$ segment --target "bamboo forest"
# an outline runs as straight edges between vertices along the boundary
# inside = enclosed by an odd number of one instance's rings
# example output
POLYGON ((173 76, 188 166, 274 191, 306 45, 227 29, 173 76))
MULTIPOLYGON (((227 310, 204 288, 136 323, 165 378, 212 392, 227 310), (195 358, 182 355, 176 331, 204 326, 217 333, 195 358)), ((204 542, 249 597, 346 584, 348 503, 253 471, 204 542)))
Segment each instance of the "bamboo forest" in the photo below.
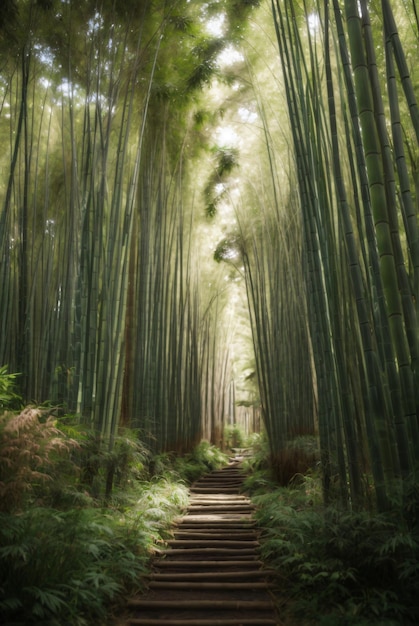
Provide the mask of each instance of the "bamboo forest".
POLYGON ((224 471, 231 488, 243 480, 235 502, 248 503, 257 529, 258 557, 273 580, 267 586, 277 617, 234 618, 227 590, 240 582, 221 583, 223 616, 160 619, 160 624, 275 624, 283 626, 414 626, 419 620, 419 4, 411 0, 0 0, 0 622, 8 626, 122 626, 158 623, 142 611, 141 594, 147 592, 155 555, 163 561, 180 516, 205 505, 205 487, 193 505, 194 484, 224 471))

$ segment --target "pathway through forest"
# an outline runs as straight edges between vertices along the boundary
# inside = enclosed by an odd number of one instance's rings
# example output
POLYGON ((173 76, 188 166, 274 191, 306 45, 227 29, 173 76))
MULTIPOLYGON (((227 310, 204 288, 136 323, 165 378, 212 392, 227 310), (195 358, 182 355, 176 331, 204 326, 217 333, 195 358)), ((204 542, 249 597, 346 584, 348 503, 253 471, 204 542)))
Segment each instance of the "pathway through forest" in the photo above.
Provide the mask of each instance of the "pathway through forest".
POLYGON ((131 615, 126 622, 126 626, 274 626, 279 624, 270 590, 272 573, 265 569, 259 558, 258 530, 253 517, 254 508, 250 500, 239 492, 244 479, 239 460, 232 460, 228 466, 204 476, 190 488, 190 502, 187 512, 177 523, 174 529, 174 538, 168 542, 168 548, 154 560, 148 589, 144 595, 130 600, 128 606, 131 615))

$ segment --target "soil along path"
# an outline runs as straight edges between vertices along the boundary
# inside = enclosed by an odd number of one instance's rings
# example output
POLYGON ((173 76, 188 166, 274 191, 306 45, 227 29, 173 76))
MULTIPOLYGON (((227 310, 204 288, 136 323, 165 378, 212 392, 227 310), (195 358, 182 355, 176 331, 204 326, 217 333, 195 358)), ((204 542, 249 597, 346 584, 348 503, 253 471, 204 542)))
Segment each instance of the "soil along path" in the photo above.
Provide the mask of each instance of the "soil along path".
POLYGON ((164 551, 155 559, 147 593, 140 597, 131 599, 127 605, 132 616, 127 623, 131 626, 252 626, 275 626, 279 623, 270 593, 270 572, 264 569, 258 555, 258 532, 253 516, 253 506, 248 498, 239 493, 244 478, 238 462, 233 461, 227 466, 203 477, 190 488, 190 502, 187 512, 177 523, 174 529, 174 538, 169 543, 168 549, 164 551))

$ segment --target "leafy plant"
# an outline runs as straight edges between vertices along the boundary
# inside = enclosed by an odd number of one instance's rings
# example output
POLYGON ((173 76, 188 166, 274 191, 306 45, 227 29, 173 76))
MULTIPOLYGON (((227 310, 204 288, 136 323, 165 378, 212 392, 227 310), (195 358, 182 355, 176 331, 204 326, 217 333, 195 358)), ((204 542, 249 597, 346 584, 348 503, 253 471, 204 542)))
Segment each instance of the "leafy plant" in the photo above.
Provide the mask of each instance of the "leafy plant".
POLYGON ((242 428, 237 424, 233 424, 225 426, 224 433, 225 443, 228 448, 238 448, 245 447, 245 435, 242 428))
POLYGON ((148 550, 150 551, 170 534, 169 530, 172 522, 186 507, 188 502, 188 491, 186 486, 173 478, 165 477, 155 477, 152 481, 141 484, 141 491, 138 498, 127 514, 138 525, 147 533, 149 540, 148 550))
POLYGON ((147 448, 141 441, 136 434, 127 430, 119 434, 115 441, 111 451, 106 451, 106 442, 103 458, 105 477, 105 499, 108 500, 111 496, 115 485, 120 490, 128 490, 131 486, 133 481, 143 479, 147 473, 147 462, 150 457, 150 452, 147 448))
POLYGON ((128 497, 130 492, 135 490, 136 481, 143 481, 149 474, 149 469, 152 459, 150 451, 139 437, 137 432, 127 429, 121 429, 114 441, 112 449, 109 449, 109 442, 94 432, 77 423, 77 419, 72 416, 68 416, 59 422, 63 424, 63 430, 68 435, 75 438, 79 444, 78 451, 73 457, 79 469, 79 488, 98 500, 112 500, 113 504, 128 497))
POLYGON ((251 444, 253 453, 251 457, 247 458, 244 462, 245 466, 249 471, 253 471, 257 469, 264 468, 268 468, 269 447, 269 443, 268 438, 266 432, 263 431, 262 433, 252 435, 250 439, 251 444))
POLYGON ((228 456, 215 446, 206 441, 202 441, 189 453, 181 457, 176 457, 174 464, 174 469, 178 472, 179 476, 188 482, 192 482, 198 478, 203 474, 207 472, 221 467, 226 464, 228 460, 228 456))
POLYGON ((24 503, 24 496, 39 491, 39 487, 52 480, 51 471, 58 458, 62 455, 67 455, 78 445, 76 441, 64 436, 56 426, 55 418, 47 414, 40 409, 32 407, 27 407, 18 414, 5 413, 0 419, 0 511, 9 512, 21 508, 24 503))
POLYGON ((19 374, 15 373, 7 373, 7 365, 0 367, 0 410, 10 410, 20 407, 22 400, 16 389, 16 380, 19 374))
POLYGON ((350 512, 320 507, 310 494, 310 488, 304 482, 296 488, 279 489, 268 494, 255 496, 254 501, 257 506, 257 517, 264 530, 262 542, 262 555, 266 562, 277 569, 281 576, 282 591, 294 599, 293 608, 297 615, 317 619, 319 615, 328 614, 327 624, 339 623, 362 624, 367 620, 369 624, 415 624, 419 616, 416 600, 415 584, 419 570, 419 544, 417 538, 402 522, 388 514, 371 514, 367 512, 350 512), (339 621, 343 616, 348 616, 348 622, 339 621))
POLYGON ((128 518, 122 524, 119 517, 93 509, 85 509, 62 512, 47 508, 33 508, 18 516, 0 514, 0 611, 8 624, 19 624, 46 623, 57 624, 68 623, 80 625, 88 623, 88 618, 104 618, 110 602, 126 589, 141 586, 141 577, 145 573, 148 556, 148 535, 135 526, 128 518))
POLYGON ((266 489, 277 489, 278 485, 297 487, 299 483, 303 484, 302 491, 292 491, 294 495, 302 494, 305 498, 305 488, 310 489, 312 497, 317 501, 321 500, 320 487, 318 472, 319 466, 318 462, 319 456, 317 439, 312 436, 300 436, 288 441, 284 448, 276 452, 271 451, 267 436, 263 434, 256 439, 252 445, 254 455, 245 461, 244 466, 249 473, 246 479, 246 489, 252 493, 266 492, 266 489))
MULTIPOLYGON (((317 449, 311 445, 307 445, 306 438, 301 437, 286 444, 283 448, 270 453, 270 464, 275 480, 280 484, 284 486, 288 485, 291 481, 296 480, 298 476, 304 476, 309 470, 314 468, 319 459, 319 455, 317 449)), ((308 438, 309 444, 315 438, 313 437, 308 438)))
POLYGON ((160 477, 173 481, 178 481, 186 483, 191 483, 205 473, 223 466, 228 462, 228 456, 218 448, 206 441, 202 441, 189 452, 183 455, 179 455, 174 452, 166 452, 158 454, 152 456, 149 463, 149 476, 160 477))
MULTIPOLYGON (((187 504, 187 489, 174 468, 174 456, 170 454, 170 471, 152 476, 150 481, 144 482, 153 467, 151 456, 140 440, 130 432, 120 433, 110 454, 93 434, 71 426, 68 419, 63 419, 63 431, 57 428, 55 418, 40 409, 28 407, 18 415, 6 414, 2 417, 0 433, 0 473, 2 494, 0 517, 0 611, 9 624, 30 623, 60 624, 70 620, 72 624, 86 624, 91 619, 103 619, 111 602, 116 602, 126 589, 139 587, 151 553, 167 538, 171 522, 187 504), (114 492, 106 499, 107 509, 99 508, 104 504, 110 465, 114 492), (51 503, 61 506, 62 511, 51 507, 51 503), (98 498, 93 497, 97 487, 98 498)), ((209 445, 203 445, 183 464, 194 463, 201 473, 208 467, 224 462, 224 457, 209 445)))

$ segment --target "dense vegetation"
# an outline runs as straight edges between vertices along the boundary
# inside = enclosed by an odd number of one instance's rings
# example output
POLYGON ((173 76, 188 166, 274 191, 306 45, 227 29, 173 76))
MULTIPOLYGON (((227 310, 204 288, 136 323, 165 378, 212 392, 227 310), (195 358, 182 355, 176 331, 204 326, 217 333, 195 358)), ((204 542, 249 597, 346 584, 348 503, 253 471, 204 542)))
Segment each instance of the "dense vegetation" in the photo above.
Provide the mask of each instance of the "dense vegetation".
MULTIPOLYGON (((206 471, 222 466, 226 461, 226 456, 210 445, 203 443, 183 458, 167 454, 154 455, 141 443, 136 432, 121 432, 110 454, 89 431, 77 426, 72 417, 58 419, 50 409, 27 407, 20 411, 4 413, 0 420, 0 610, 3 624, 13 625, 40 624, 80 626, 91 623, 110 623, 113 613, 122 610, 119 605, 127 593, 140 590, 144 584, 151 556, 170 536, 170 523, 186 507, 188 500, 187 485, 206 471)), ((4 374, 0 378, 1 400, 3 404, 18 400, 9 380, 4 374)))
POLYGON ((184 487, 165 489, 167 466, 172 476, 198 450, 217 457, 216 449, 262 429, 266 435, 264 471, 288 490, 261 500, 261 521, 269 528, 266 554, 283 569, 292 596, 299 588, 307 602, 333 600, 352 619, 414 620, 411 581, 417 581, 419 416, 419 228, 418 12, 415 0, 198 0, 128 0, 3 0, 0 7, 0 362, 2 556, 11 572, 1 583, 3 608, 24 622, 68 612, 77 621, 104 614, 107 603, 141 575, 151 545, 165 536, 159 521, 143 513, 143 496, 163 503, 159 519, 183 504, 184 487), (322 497, 301 508, 299 496, 312 478, 322 497), (85 575, 98 590, 94 601, 86 590, 85 575), (61 582, 52 564, 69 564, 61 582), (382 578, 375 588, 367 584, 379 569, 382 578), (46 538, 61 537, 60 546, 46 538))
POLYGON ((278 571, 276 594, 281 618, 285 624, 307 626, 414 626, 418 621, 417 583, 419 574, 419 525, 418 520, 419 494, 417 483, 411 483, 406 491, 403 520, 395 512, 347 511, 336 505, 324 506, 318 460, 313 462, 316 457, 317 442, 311 438, 303 437, 294 441, 288 460, 288 468, 306 467, 311 461, 311 468, 303 473, 296 473, 286 487, 279 487, 266 466, 266 441, 261 440, 256 447, 256 456, 251 460, 246 485, 257 508, 256 516, 261 527, 262 556, 265 563, 278 571))

